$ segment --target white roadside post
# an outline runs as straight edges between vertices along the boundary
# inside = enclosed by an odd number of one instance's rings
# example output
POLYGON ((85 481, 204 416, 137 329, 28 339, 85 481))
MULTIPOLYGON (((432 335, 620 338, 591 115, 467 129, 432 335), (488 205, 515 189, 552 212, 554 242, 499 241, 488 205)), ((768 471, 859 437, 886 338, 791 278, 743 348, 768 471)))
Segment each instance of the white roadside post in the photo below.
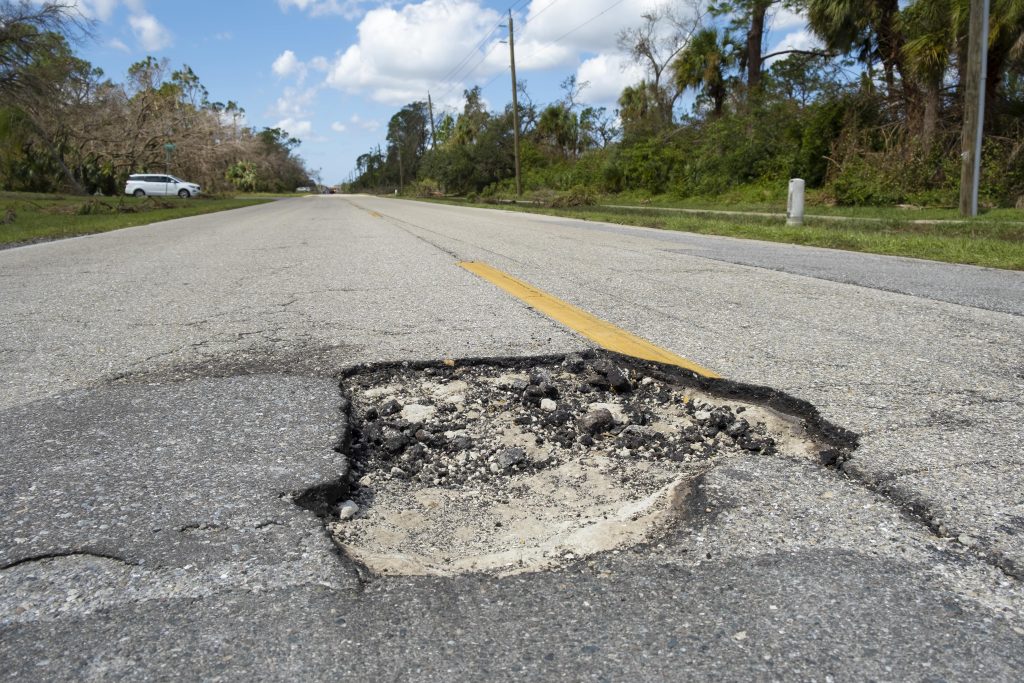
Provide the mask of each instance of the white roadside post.
POLYGON ((804 216, 804 202, 805 180, 796 178, 790 180, 789 184, 787 206, 787 225, 802 225, 804 216))

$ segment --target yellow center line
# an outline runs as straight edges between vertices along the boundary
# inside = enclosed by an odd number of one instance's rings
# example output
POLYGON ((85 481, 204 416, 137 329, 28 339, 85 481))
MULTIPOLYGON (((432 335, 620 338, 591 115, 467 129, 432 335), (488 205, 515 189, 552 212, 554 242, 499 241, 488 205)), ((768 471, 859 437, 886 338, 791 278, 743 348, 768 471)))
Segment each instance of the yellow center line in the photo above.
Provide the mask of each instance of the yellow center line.
POLYGON ((504 272, 482 262, 459 262, 461 267, 515 296, 535 309, 608 350, 638 358, 677 366, 709 378, 720 378, 718 374, 694 362, 673 353, 524 282, 519 280, 504 272))

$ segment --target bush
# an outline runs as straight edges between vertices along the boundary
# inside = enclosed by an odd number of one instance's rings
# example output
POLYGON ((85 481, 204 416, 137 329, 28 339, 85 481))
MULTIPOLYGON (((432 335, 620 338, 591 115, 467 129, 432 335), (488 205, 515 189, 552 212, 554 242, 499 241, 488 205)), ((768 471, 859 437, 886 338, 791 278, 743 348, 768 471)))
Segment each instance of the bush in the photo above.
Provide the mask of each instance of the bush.
POLYGON ((582 185, 578 185, 569 190, 566 194, 556 197, 550 202, 550 206, 554 208, 568 208, 593 205, 597 203, 597 197, 592 191, 582 185))
POLYGON ((899 203, 905 200, 899 185, 894 184, 879 164, 873 163, 863 156, 848 158, 830 184, 829 189, 837 204, 842 205, 885 205, 899 203))
POLYGON ((416 181, 407 186, 406 194, 417 197, 422 197, 426 198, 443 196, 438 181, 428 178, 416 181))

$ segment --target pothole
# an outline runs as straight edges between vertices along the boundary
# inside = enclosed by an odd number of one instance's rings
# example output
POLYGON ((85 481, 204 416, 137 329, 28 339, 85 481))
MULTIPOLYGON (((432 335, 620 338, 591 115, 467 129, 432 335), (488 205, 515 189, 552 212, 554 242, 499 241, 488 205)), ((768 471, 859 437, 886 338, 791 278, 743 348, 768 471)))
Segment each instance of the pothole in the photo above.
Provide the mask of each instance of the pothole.
POLYGON ((350 437, 340 448, 349 459, 348 485, 331 487, 328 530, 347 555, 376 574, 442 575, 467 572, 488 572, 505 575, 548 568, 590 555, 652 541, 683 519, 694 481, 725 458, 764 458, 781 451, 792 456, 835 460, 836 439, 822 433, 814 409, 788 398, 805 414, 790 416, 771 407, 780 395, 767 390, 742 391, 735 385, 719 382, 727 396, 711 394, 709 383, 675 368, 609 354, 587 354, 547 362, 532 360, 367 368, 351 373, 343 382, 350 414, 350 437))

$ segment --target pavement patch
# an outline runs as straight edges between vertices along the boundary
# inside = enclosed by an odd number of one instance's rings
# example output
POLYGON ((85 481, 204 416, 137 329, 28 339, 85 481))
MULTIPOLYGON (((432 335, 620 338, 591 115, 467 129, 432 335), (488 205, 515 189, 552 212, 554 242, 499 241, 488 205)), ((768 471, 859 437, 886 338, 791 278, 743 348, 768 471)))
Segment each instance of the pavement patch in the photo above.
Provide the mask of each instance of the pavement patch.
POLYGON ((604 352, 553 359, 515 359, 378 366, 352 370, 342 382, 350 429, 339 449, 348 459, 348 476, 298 494, 294 502, 323 516, 334 541, 349 557, 374 574, 446 575, 480 571, 504 575, 559 567, 591 555, 653 541, 667 530, 704 514, 694 487, 713 467, 733 458, 769 458, 779 453, 816 462, 828 461, 830 451, 850 449, 852 444, 822 430, 816 416, 783 414, 763 401, 771 392, 715 381, 724 394, 679 368, 604 352))

